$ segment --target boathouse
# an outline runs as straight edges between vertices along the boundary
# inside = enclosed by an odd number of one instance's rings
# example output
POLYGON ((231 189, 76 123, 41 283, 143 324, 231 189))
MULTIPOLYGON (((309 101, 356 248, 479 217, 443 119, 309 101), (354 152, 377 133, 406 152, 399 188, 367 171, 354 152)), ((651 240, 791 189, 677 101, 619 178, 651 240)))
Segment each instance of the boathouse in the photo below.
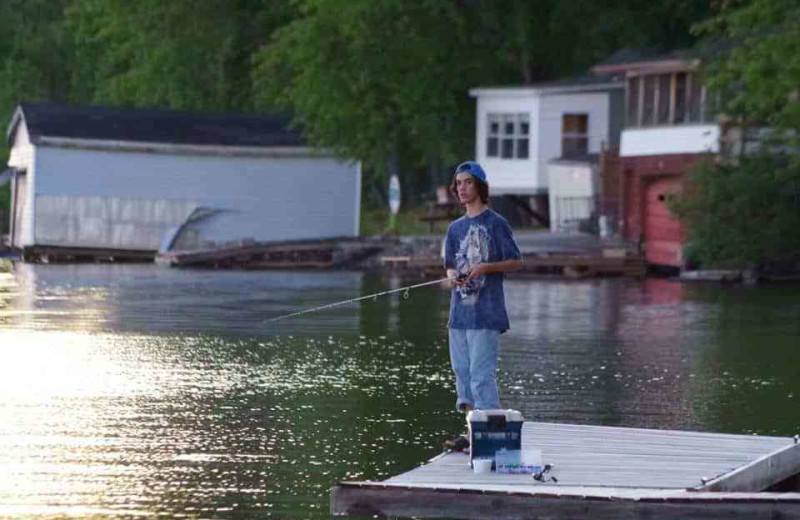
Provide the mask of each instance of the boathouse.
POLYGON ((611 74, 598 74, 530 85, 510 87, 477 87, 470 90, 470 95, 477 99, 476 124, 476 157, 491 173, 491 196, 504 196, 535 215, 540 223, 549 225, 551 231, 559 231, 589 217, 596 209, 599 185, 599 154, 603 149, 618 145, 623 122, 624 84, 622 76, 611 74))
POLYGON ((310 147, 285 115, 198 114, 180 111, 40 103, 19 105, 8 127, 7 140, 11 150, 8 166, 13 169, 10 245, 25 252, 26 258, 34 258, 49 251, 103 253, 118 257, 152 258, 162 244, 170 245, 180 238, 183 249, 210 249, 233 244, 352 237, 359 235, 361 163, 337 158, 330 152, 310 147))
POLYGON ((701 57, 695 51, 677 51, 666 54, 656 54, 635 50, 621 50, 592 69, 598 74, 622 74, 625 78, 625 126, 622 132, 617 164, 620 228, 624 237, 642 244, 648 264, 681 267, 684 232, 680 223, 667 207, 669 199, 681 191, 684 176, 703 158, 719 153, 721 138, 728 139, 723 134, 719 120, 712 107, 707 90, 701 57))

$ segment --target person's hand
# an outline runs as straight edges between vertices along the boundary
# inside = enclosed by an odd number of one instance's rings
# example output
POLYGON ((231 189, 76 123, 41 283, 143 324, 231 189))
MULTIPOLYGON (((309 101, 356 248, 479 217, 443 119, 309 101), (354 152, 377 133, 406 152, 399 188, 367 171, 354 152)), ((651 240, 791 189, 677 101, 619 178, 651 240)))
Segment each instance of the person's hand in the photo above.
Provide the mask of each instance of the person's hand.
POLYGON ((465 286, 468 278, 468 274, 461 273, 456 275, 457 276, 453 279, 453 283, 458 287, 462 287, 465 286))
POLYGON ((472 266, 466 280, 471 280, 479 278, 486 274, 487 266, 484 264, 479 263, 472 266))

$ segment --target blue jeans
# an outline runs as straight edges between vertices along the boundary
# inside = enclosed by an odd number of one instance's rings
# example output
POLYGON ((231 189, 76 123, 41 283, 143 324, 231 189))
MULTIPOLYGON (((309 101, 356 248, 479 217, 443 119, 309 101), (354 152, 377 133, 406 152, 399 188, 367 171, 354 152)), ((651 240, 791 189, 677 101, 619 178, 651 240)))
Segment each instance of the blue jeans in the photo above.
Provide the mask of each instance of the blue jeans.
POLYGON ((496 409, 500 408, 496 379, 496 373, 499 343, 499 331, 487 329, 449 329, 449 345, 451 364, 455 374, 457 394, 456 408, 460 410, 463 405, 468 405, 478 409, 496 409))

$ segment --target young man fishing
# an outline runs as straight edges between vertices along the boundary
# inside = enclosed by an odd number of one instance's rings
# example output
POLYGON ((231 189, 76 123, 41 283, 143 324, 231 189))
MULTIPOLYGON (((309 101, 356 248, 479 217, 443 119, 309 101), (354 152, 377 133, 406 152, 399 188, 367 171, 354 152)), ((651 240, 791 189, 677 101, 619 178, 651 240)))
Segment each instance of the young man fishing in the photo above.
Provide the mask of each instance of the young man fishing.
POLYGON ((513 237, 511 228, 506 219, 488 207, 489 189, 486 173, 477 162, 467 161, 457 167, 450 189, 465 208, 465 214, 450 224, 445 240, 444 265, 449 278, 456 277, 451 296, 449 326, 449 344, 451 364, 455 374, 457 394, 456 408, 466 412, 474 409, 498 409, 500 405, 496 381, 499 335, 509 328, 503 287, 504 273, 519 270, 522 264, 520 251, 513 237))

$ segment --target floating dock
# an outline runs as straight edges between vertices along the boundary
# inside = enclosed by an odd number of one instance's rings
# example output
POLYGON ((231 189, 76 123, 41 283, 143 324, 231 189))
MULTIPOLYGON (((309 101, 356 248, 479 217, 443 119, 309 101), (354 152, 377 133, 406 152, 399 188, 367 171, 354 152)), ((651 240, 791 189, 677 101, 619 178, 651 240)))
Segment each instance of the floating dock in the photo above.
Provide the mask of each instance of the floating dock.
POLYGON ((444 453, 413 470, 380 482, 341 482, 332 489, 331 514, 336 515, 515 520, 530 519, 608 520, 631 519, 800 519, 800 445, 797 438, 723 434, 530 422, 524 422, 522 432, 522 446, 542 449, 544 463, 552 465, 557 482, 538 483, 529 475, 475 474, 470 467, 466 453, 444 453))
MULTIPOLYGON (((611 250, 607 252, 591 252, 564 254, 560 253, 546 254, 523 254, 522 269, 516 273, 538 275, 556 275, 571 278, 580 278, 600 276, 618 276, 642 278, 646 275, 647 267, 644 257, 617 250, 611 250)), ((378 257, 381 268, 386 271, 397 271, 416 272, 431 276, 441 276, 444 271, 441 258, 434 256, 395 255, 378 257)))
POLYGON ((386 246, 381 240, 365 239, 350 237, 337 237, 328 239, 295 240, 276 242, 256 242, 251 240, 233 241, 225 247, 205 250, 162 252, 156 258, 156 263, 179 267, 232 268, 259 269, 286 269, 309 268, 316 269, 339 268, 355 264, 381 251, 386 246))

